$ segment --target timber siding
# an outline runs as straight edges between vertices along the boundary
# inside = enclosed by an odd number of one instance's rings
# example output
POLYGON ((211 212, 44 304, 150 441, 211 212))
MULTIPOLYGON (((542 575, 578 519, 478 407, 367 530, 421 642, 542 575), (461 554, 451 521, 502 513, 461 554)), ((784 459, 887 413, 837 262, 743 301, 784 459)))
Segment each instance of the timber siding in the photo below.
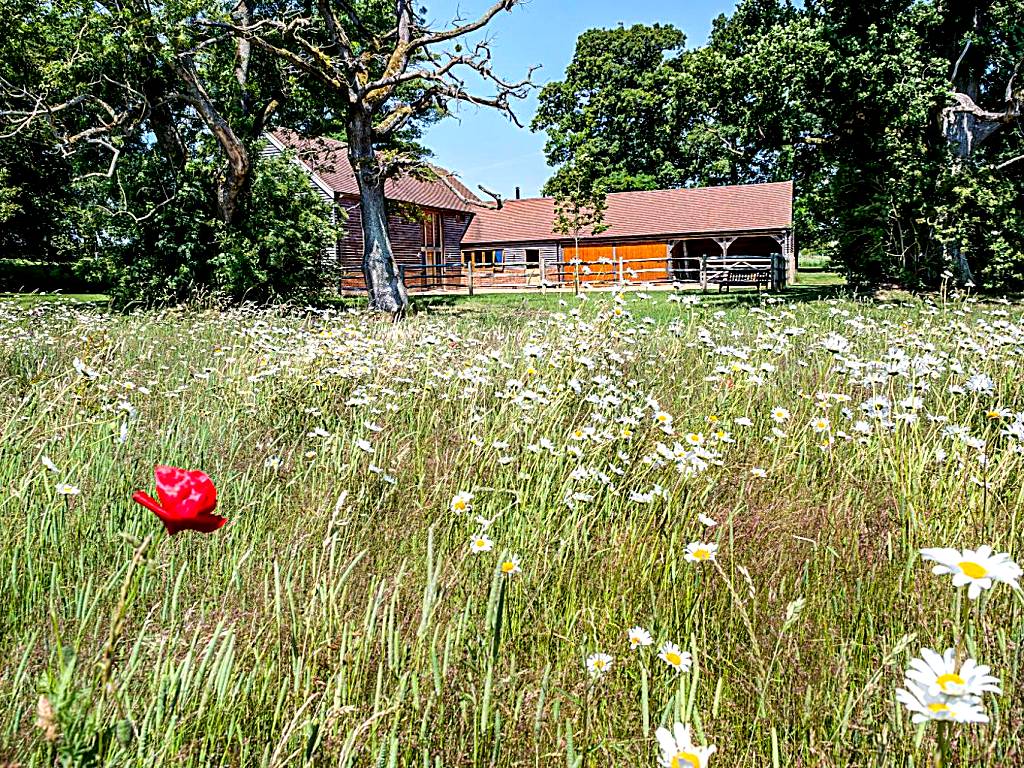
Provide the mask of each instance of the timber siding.
MULTIPOLYGON (((420 267, 424 265, 423 248, 423 222, 409 215, 407 207, 388 202, 388 228, 394 255, 397 263, 402 266, 420 267)), ((343 220, 344 233, 338 244, 338 262, 343 272, 360 272, 362 268, 363 248, 362 223, 358 197, 345 196, 338 199, 338 207, 344 210, 348 218, 343 220)), ((457 262, 460 258, 460 244, 471 217, 466 213, 447 210, 434 210, 442 215, 443 239, 443 250, 446 262, 457 262)))
MULTIPOLYGON (((404 177, 388 181, 386 187, 386 203, 388 210, 388 230, 395 259, 399 266, 407 268, 409 278, 423 282, 425 276, 424 227, 420 214, 433 213, 441 216, 443 230, 442 249, 445 263, 456 264, 461 261, 461 242, 471 222, 475 196, 447 171, 435 167, 434 171, 447 179, 447 184, 437 181, 425 181, 404 177)), ((326 255, 329 262, 337 265, 342 275, 342 288, 350 288, 362 283, 363 237, 358 192, 343 143, 330 139, 308 140, 291 133, 282 131, 268 135, 260 154, 265 157, 282 155, 287 148, 296 152, 295 162, 309 174, 312 185, 321 197, 332 206, 335 222, 341 226, 342 234, 326 255)))

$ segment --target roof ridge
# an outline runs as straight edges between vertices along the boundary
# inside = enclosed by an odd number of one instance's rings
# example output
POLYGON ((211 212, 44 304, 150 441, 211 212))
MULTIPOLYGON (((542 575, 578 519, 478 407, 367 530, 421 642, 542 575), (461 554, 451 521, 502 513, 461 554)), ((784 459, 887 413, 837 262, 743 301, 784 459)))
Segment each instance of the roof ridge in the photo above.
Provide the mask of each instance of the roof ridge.
MULTIPOLYGON (((606 193, 606 197, 644 193, 655 194, 662 194, 676 192, 688 192, 711 189, 730 189, 789 185, 793 184, 793 179, 773 182, 753 182, 734 184, 713 184, 691 187, 670 187, 655 189, 629 190, 622 190, 606 193)), ((555 196, 547 195, 506 199, 504 203, 514 203, 535 201, 556 200, 555 196)))

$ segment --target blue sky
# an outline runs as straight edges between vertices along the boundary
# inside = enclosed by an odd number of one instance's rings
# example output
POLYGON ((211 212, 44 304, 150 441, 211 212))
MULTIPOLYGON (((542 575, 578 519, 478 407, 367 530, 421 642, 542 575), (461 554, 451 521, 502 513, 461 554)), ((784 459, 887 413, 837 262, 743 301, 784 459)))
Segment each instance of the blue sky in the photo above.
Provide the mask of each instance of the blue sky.
MULTIPOLYGON (((674 24, 686 33, 688 47, 704 43, 715 16, 732 10, 736 0, 618 0, 594 0, 590 2, 569 2, 565 0, 529 0, 509 13, 500 13, 485 32, 492 43, 495 71, 508 79, 520 79, 531 64, 541 65, 534 79, 541 84, 562 78, 573 54, 577 35, 590 28, 660 22, 674 24)), ((478 183, 511 198, 518 184, 524 196, 536 196, 550 173, 543 156, 544 133, 532 133, 528 127, 536 108, 536 94, 515 109, 526 128, 519 128, 493 111, 462 106, 460 114, 430 128, 425 138, 436 163, 457 173, 475 191, 478 183)), ((464 18, 475 17, 491 3, 484 0, 441 0, 429 4, 428 17, 442 23, 452 18, 457 7, 464 18)))

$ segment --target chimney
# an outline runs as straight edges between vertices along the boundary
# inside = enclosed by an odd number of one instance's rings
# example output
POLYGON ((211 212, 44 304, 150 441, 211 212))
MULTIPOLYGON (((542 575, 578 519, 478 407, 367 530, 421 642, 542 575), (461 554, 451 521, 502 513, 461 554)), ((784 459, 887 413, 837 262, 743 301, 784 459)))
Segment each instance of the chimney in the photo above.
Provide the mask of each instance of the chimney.
POLYGON ((517 200, 521 199, 521 194, 520 187, 516 185, 515 190, 515 199, 517 200))

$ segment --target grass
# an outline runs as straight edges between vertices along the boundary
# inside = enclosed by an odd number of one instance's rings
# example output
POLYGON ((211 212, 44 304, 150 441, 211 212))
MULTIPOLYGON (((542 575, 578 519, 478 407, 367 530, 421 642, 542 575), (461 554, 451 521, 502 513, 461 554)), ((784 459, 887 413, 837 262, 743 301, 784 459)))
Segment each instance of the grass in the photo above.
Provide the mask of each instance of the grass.
POLYGON ((23 308, 30 308, 41 305, 56 303, 63 303, 93 305, 97 307, 108 304, 109 299, 105 294, 93 293, 8 293, 0 292, 0 302, 4 302, 8 306, 15 306, 23 308))
POLYGON ((1021 419, 1024 321, 1020 304, 850 301, 833 286, 799 286, 781 297, 709 294, 694 305, 639 295, 493 297, 431 302, 400 326, 345 312, 171 310, 118 316, 64 303, 0 302, 0 593, 0 761, 23 765, 214 766, 655 766, 657 726, 688 722, 698 743, 717 743, 712 765, 903 766, 928 764, 937 749, 935 725, 914 726, 893 695, 919 648, 956 646, 993 668, 1004 693, 986 695, 989 725, 953 726, 950 759, 957 765, 1020 765, 1022 599, 1004 584, 969 602, 918 558, 919 547, 989 545, 1020 557, 1023 453, 1006 428, 1021 419), (134 489, 153 490, 152 467, 160 462, 204 470, 215 480, 227 525, 216 533, 165 535, 153 514, 130 501, 134 489), (679 674, 656 656, 665 640, 693 654, 693 668, 679 674), (693 563, 684 556, 691 541, 718 544, 717 560, 693 563), (583 662, 596 651, 615 657, 607 675, 590 677, 583 662), (631 651, 625 633, 636 624, 649 628, 656 645, 631 651), (489 521, 490 552, 471 552, 479 517, 489 521), (888 398, 891 416, 871 419, 860 407, 874 397, 888 398), (977 372, 991 377, 993 388, 955 394, 977 372), (700 452, 671 449, 690 432, 704 436, 700 452), (469 513, 449 509, 457 492, 474 494, 469 513), (499 572, 509 555, 521 557, 521 574, 499 572), (672 414, 674 436, 659 429, 656 412, 672 414), (957 424, 980 443, 945 429, 957 424))

